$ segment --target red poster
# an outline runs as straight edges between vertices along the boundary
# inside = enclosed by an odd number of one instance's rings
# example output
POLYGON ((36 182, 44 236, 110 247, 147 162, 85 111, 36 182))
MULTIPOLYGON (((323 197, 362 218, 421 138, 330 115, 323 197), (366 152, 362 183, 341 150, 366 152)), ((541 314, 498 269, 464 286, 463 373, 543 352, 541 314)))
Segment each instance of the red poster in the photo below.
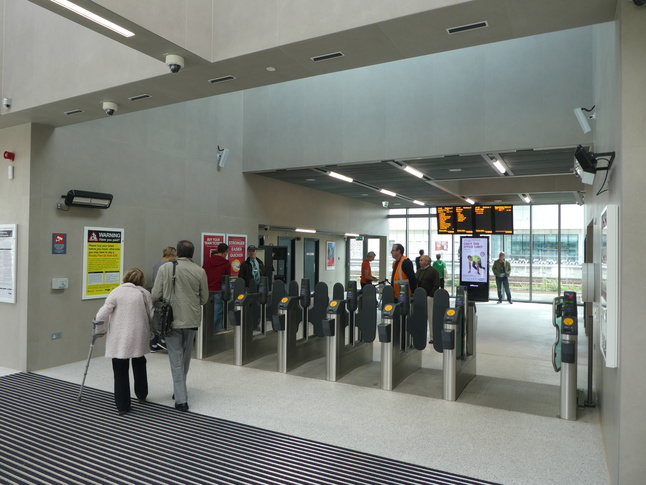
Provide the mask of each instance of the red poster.
POLYGON ((227 235, 227 243, 229 247, 228 258, 231 263, 232 277, 237 277, 241 264, 246 258, 246 253, 247 239, 246 235, 227 235))
POLYGON ((208 257, 216 252, 218 245, 225 242, 225 234, 207 233, 202 233, 202 253, 201 251, 202 258, 200 264, 202 267, 208 257))

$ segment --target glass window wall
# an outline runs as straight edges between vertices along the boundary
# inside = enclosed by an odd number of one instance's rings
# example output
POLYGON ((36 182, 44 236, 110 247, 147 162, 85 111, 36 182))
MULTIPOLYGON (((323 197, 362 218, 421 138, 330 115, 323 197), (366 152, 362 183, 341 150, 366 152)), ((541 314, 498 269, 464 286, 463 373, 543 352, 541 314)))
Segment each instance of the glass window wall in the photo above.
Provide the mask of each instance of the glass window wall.
MULTIPOLYGON (((558 295, 567 290, 580 292, 584 244, 583 207, 575 205, 559 205, 525 206, 514 206, 514 235, 490 235, 491 250, 489 268, 503 250, 512 268, 509 280, 512 299, 522 301, 550 302, 558 295)), ((433 212, 427 217, 417 209, 410 209, 406 214, 400 209, 390 213, 390 224, 389 245, 406 240, 408 256, 414 259, 421 248, 427 249, 433 261, 439 253, 446 264, 445 289, 453 295, 455 286, 459 284, 459 268, 458 253, 460 236, 438 234, 436 216, 433 212)), ((490 298, 497 299, 495 279, 490 271, 490 298)))

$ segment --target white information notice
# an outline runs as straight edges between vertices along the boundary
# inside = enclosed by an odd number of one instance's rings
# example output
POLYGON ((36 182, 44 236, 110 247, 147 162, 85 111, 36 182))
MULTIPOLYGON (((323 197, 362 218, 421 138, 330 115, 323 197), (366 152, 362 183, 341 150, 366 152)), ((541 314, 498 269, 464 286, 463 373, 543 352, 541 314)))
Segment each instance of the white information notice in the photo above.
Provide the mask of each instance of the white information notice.
POLYGON ((16 303, 16 253, 17 231, 17 224, 11 225, 0 225, 0 302, 9 303, 16 303))

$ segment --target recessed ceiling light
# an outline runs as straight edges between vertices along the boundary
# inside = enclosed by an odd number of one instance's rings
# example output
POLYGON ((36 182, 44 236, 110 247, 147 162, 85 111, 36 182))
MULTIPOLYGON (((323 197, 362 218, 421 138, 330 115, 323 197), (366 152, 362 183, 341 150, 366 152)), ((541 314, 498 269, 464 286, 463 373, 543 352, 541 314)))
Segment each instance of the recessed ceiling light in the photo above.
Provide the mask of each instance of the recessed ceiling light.
POLYGON ((317 180, 313 178, 308 178, 304 180, 308 182, 313 182, 317 180))
POLYGON ((266 66, 266 70, 269 72, 275 72, 276 70, 276 68, 272 66, 268 66, 267 68, 266 66))
POLYGON ((453 168, 448 170, 451 172, 459 172, 463 170, 460 168, 453 168))

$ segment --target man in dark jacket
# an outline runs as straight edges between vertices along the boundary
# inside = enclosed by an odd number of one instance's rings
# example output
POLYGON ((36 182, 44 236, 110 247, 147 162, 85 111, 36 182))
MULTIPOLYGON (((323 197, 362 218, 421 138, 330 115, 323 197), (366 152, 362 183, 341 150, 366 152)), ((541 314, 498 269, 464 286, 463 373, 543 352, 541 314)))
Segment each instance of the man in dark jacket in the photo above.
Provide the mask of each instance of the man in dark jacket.
POLYGON ((418 286, 426 290, 427 296, 427 306, 429 327, 431 334, 429 341, 431 345, 433 342, 432 325, 433 305, 433 297, 435 293, 440 286, 440 277, 439 273, 431 264, 431 258, 427 255, 422 255, 420 258, 420 269, 417 271, 416 276, 418 286))
POLYGON ((224 243, 220 243, 217 248, 216 253, 211 255, 204 263, 203 268, 207 275, 208 280, 209 292, 213 293, 214 313, 214 331, 222 330, 223 301, 222 300, 222 277, 225 275, 231 275, 231 265, 227 258, 228 249, 228 245, 224 243))
POLYGON ((264 264, 260 259, 256 257, 257 251, 257 247, 254 245, 247 246, 248 258, 241 264, 238 276, 244 280, 246 287, 249 287, 252 278, 259 286, 261 276, 266 276, 266 273, 264 264))

